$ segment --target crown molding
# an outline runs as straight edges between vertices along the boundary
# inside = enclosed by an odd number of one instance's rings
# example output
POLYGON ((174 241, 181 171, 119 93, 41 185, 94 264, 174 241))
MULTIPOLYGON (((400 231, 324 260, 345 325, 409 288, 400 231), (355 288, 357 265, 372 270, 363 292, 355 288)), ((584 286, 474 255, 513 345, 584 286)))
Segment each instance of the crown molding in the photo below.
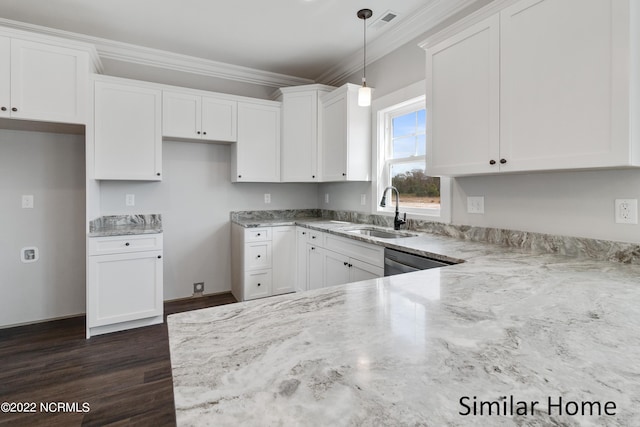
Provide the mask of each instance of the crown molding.
MULTIPOLYGON (((478 0, 436 0, 403 20, 376 39, 371 42, 367 43, 367 66, 421 35, 451 16, 476 2, 478 0)), ((327 70, 317 77, 316 81, 330 85, 338 85, 351 75, 362 69, 363 48, 359 50, 327 70)))
POLYGON ((66 31, 27 23, 0 18, 0 25, 15 29, 93 45, 97 51, 100 58, 113 60, 183 72, 272 87, 283 87, 315 83, 313 80, 255 69, 161 50, 66 31))
POLYGON ((457 34, 463 30, 477 23, 494 15, 507 7, 512 5, 519 0, 493 0, 492 2, 456 22, 440 31, 430 36, 417 45, 425 49, 427 49, 457 34))

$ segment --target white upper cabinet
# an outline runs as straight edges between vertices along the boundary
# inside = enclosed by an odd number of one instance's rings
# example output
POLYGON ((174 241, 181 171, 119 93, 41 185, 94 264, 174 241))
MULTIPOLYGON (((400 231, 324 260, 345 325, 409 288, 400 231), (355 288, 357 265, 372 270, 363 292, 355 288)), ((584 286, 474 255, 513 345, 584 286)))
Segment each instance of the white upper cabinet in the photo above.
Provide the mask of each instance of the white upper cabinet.
POLYGON ((7 37, 0 37, 0 62, 0 117, 5 118, 9 118, 11 115, 11 65, 10 59, 11 51, 11 39, 7 37))
POLYGON ((162 92, 151 84, 123 79, 101 78, 95 84, 95 179, 112 180, 161 180, 162 150, 161 121, 162 92))
POLYGON ((318 138, 319 128, 320 96, 325 94, 336 88, 322 85, 307 85, 288 88, 281 88, 282 112, 281 178, 283 182, 317 182, 319 178, 318 161, 318 138))
POLYGON ((41 121, 82 124, 86 122, 87 96, 89 73, 89 56, 87 52, 56 45, 0 36, 0 117, 41 121))
POLYGON ((640 44, 639 40, 640 4, 626 0, 522 0, 442 41, 427 40, 423 45, 427 50, 428 172, 433 175, 469 175, 482 173, 640 166, 640 145, 639 120, 640 93, 637 89, 640 78, 640 44))
POLYGON ((281 106, 280 102, 255 100, 251 102, 244 101, 238 102, 238 133, 237 143, 231 145, 231 182, 280 182, 280 120, 281 106))
POLYGON ((426 94, 427 112, 427 170, 430 175, 444 175, 462 173, 472 174, 497 170, 496 161, 499 155, 499 20, 495 15, 430 48, 427 52, 427 89, 426 94), (493 158, 494 165, 489 164, 493 158))
POLYGON ((237 116, 237 100, 218 98, 211 96, 203 96, 187 93, 168 91, 163 91, 163 137, 228 142, 236 142, 237 116))
POLYGON ((629 4, 624 0, 524 0, 500 12, 501 48, 501 81, 500 94, 501 116, 501 157, 508 162, 500 167, 504 170, 533 170, 617 166, 629 165, 629 62, 629 4))
POLYGON ((357 103, 357 94, 359 86, 350 84, 345 85, 322 97, 320 145, 321 161, 321 181, 371 181, 371 107, 360 107, 357 103))

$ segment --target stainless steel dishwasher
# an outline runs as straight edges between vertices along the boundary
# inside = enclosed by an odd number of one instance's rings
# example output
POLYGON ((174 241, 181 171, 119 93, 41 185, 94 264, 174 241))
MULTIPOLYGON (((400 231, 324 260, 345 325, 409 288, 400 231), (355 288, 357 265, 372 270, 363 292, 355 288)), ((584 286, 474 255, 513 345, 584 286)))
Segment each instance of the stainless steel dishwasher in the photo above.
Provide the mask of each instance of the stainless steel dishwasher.
POLYGON ((385 248, 384 271, 384 275, 388 276, 410 272, 453 265, 455 263, 450 263, 396 250, 387 248, 385 248))

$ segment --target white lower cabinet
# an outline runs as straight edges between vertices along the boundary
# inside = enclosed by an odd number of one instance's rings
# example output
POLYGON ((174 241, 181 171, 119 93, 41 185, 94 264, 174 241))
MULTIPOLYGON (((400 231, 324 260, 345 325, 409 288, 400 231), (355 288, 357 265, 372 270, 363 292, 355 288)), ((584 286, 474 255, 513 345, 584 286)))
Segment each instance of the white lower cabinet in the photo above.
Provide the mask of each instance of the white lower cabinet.
POLYGON ((384 248, 379 246, 342 237, 327 233, 323 233, 307 229, 307 239, 300 238, 302 231, 299 231, 298 245, 304 244, 306 248, 304 260, 298 259, 299 271, 305 271, 307 275, 304 287, 308 289, 314 289, 381 277, 384 275, 384 248))
POLYGON ((89 244, 87 302, 87 338, 96 335, 155 324, 163 322, 163 283, 162 234, 142 235, 90 238, 89 244))
POLYGON ((297 266, 295 262, 296 256, 296 226, 290 226, 255 228, 245 228, 237 224, 232 224, 231 250, 232 274, 232 292, 237 301, 243 301, 296 291, 297 266))
POLYGON ((308 290, 319 289, 323 287, 325 282, 324 276, 325 272, 325 250, 319 246, 308 242, 306 252, 306 259, 305 257, 307 275, 306 280, 306 287, 308 290))
POLYGON ((245 228, 237 224, 232 224, 232 293, 237 300, 241 301, 292 292, 318 289, 330 286, 382 277, 384 273, 384 248, 379 246, 306 228, 301 226, 282 226, 258 228, 245 228))

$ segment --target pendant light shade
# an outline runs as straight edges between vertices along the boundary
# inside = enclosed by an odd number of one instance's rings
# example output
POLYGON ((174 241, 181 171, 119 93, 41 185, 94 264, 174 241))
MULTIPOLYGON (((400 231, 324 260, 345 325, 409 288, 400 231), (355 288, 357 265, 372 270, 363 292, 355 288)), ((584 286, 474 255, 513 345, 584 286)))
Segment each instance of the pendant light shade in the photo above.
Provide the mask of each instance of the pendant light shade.
POLYGON ((371 106, 371 88, 367 87, 366 82, 366 20, 372 16, 372 10, 368 9, 362 9, 357 12, 357 17, 363 20, 364 27, 363 46, 364 44, 363 52, 364 50, 363 59, 363 72, 362 85, 358 92, 358 106, 371 106))
POLYGON ((371 104, 371 88, 368 87, 363 84, 363 86, 359 88, 358 93, 358 105, 363 107, 370 106, 371 104))

